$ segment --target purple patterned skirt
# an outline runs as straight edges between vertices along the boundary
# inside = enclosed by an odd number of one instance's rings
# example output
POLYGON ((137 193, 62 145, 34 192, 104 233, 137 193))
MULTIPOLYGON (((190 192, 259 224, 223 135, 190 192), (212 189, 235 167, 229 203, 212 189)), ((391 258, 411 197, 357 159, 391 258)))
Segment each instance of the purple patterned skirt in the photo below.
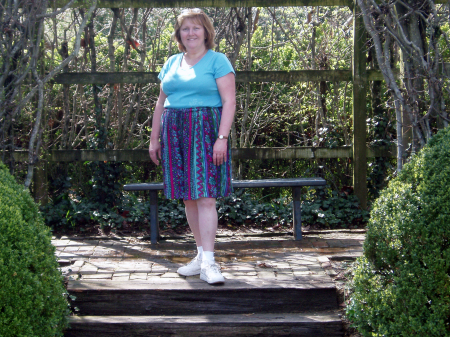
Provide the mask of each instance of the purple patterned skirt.
POLYGON ((213 147, 218 135, 218 131, 220 123, 222 108, 197 107, 199 108, 190 108, 176 109, 166 108, 162 116, 161 138, 162 162, 165 197, 172 199, 194 200, 204 197, 215 198, 227 196, 232 192, 231 177, 231 149, 228 144, 228 153, 227 162, 219 166, 213 165, 213 147))

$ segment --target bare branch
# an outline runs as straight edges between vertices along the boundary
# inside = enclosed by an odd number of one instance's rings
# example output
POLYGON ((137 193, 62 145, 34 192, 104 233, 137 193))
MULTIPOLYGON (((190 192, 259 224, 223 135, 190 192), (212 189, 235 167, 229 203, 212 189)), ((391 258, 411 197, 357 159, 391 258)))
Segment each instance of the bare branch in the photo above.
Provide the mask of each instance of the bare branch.
MULTIPOLYGON (((81 34, 82 34, 87 23, 97 6, 97 0, 93 0, 93 3, 84 19, 81 24, 77 33, 74 46, 75 47, 73 51, 67 59, 63 60, 63 62, 47 74, 42 80, 44 84, 51 80, 51 79, 67 65, 78 55, 80 47, 81 34)), ((33 87, 27 95, 17 106, 14 110, 13 115, 16 115, 19 110, 33 97, 38 89, 38 85, 33 87)))
POLYGON ((64 12, 73 5, 76 0, 70 0, 65 6, 51 13, 45 14, 40 14, 36 16, 37 19, 46 18, 56 17, 58 15, 64 12))

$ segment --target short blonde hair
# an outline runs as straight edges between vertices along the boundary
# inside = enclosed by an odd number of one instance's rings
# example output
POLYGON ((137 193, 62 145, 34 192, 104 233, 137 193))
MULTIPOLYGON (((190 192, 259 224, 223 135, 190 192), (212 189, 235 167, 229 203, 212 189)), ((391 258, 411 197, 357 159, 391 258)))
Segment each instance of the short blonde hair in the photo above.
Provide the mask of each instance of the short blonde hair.
POLYGON ((180 15, 178 16, 176 21, 175 26, 174 38, 178 45, 179 51, 186 52, 186 47, 182 44, 180 30, 182 25, 186 19, 190 19, 197 23, 201 24, 205 31, 205 45, 206 49, 213 49, 215 46, 214 40, 215 36, 215 31, 211 20, 201 9, 197 8, 193 8, 191 9, 187 9, 182 11, 180 15))

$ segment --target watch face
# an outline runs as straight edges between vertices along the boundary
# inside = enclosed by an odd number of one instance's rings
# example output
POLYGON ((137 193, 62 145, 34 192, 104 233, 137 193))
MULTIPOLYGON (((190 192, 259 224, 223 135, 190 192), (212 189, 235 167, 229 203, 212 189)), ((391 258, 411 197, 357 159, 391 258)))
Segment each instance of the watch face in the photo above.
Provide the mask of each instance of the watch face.
POLYGON ((219 139, 223 139, 224 137, 225 136, 221 135, 220 134, 219 139))

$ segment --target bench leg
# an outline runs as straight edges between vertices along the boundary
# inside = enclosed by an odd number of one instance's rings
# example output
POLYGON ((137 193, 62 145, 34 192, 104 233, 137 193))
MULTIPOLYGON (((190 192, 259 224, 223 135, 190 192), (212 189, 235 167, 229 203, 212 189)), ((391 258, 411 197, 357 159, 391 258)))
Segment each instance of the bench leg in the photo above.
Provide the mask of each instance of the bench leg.
POLYGON ((159 238, 159 233, 158 212, 158 194, 157 196, 158 191, 156 190, 151 190, 150 193, 150 224, 151 238, 151 242, 152 244, 156 244, 158 242, 159 238))
POLYGON ((294 239, 297 240, 302 240, 301 219, 301 187, 292 187, 293 191, 293 225, 294 239))

